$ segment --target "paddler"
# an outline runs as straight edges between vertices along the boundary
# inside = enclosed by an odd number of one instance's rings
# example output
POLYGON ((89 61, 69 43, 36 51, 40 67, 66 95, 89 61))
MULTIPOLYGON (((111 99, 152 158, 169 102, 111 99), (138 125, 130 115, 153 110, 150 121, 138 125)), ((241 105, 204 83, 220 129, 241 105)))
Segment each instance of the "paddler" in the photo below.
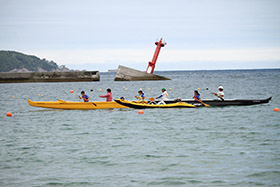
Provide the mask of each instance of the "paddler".
POLYGON ((202 101, 199 93, 196 89, 194 92, 194 97, 192 98, 200 102, 202 101))
POLYGON ((157 104, 167 104, 163 101, 166 100, 168 100, 168 94, 165 88, 162 88, 162 92, 161 95, 156 98, 157 99, 158 99, 161 101, 157 104))
POLYGON ((112 96, 111 89, 109 88, 106 89, 107 93, 108 94, 101 96, 101 95, 98 97, 106 98, 106 102, 108 102, 112 101, 112 96))
POLYGON ((139 96, 135 96, 135 98, 139 99, 140 101, 144 101, 145 97, 144 94, 145 93, 141 90, 138 91, 139 96))
POLYGON ((88 95, 86 95, 84 91, 81 91, 82 98, 80 95, 79 97, 80 99, 84 99, 84 102, 89 102, 89 98, 88 95))
POLYGON ((219 92, 215 93, 213 92, 212 94, 218 97, 218 99, 222 100, 223 101, 224 101, 224 97, 223 86, 219 86, 218 88, 219 92))

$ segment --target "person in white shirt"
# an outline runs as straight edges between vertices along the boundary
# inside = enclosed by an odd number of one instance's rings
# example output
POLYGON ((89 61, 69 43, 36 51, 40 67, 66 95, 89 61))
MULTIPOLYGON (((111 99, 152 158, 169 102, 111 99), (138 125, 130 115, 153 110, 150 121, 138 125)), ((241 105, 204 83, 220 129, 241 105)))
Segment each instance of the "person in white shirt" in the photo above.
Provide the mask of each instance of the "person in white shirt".
POLYGON ((165 104, 164 100, 168 100, 168 94, 165 88, 162 88, 162 94, 155 99, 160 99, 160 102, 157 104, 165 104))
POLYGON ((216 96, 221 100, 222 100, 223 102, 224 98, 223 86, 219 86, 218 88, 219 92, 215 93, 211 93, 216 96))

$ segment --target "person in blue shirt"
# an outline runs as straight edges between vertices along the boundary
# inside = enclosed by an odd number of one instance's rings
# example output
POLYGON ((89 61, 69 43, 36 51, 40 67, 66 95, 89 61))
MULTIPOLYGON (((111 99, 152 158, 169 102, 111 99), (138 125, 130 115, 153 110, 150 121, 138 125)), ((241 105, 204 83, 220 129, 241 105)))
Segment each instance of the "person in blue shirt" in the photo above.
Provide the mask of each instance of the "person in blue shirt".
POLYGON ((144 101, 145 97, 144 94, 145 93, 141 90, 138 91, 139 96, 135 96, 135 98, 139 99, 140 101, 144 101))
POLYGON ((196 89, 194 92, 194 96, 193 99, 194 99, 201 102, 202 101, 199 93, 196 89))
POLYGON ((81 92, 82 98, 80 95, 79 98, 84 100, 84 102, 89 102, 89 98, 88 95, 86 95, 84 91, 81 92))

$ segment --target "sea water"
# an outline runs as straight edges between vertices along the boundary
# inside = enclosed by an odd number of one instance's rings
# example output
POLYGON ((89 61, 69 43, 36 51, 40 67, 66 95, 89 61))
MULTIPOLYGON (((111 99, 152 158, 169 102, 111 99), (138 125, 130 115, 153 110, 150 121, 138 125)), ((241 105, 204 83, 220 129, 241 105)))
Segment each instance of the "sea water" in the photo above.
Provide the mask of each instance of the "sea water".
POLYGON ((280 108, 280 70, 272 70, 188 71, 160 72, 156 73, 173 79, 168 81, 113 82, 115 74, 111 73, 101 73, 101 82, 48 83, 0 84, 0 186, 155 186, 280 186, 280 113, 272 111, 276 107, 280 108), (156 97, 160 95, 162 88, 166 88, 170 99, 180 98, 192 99, 194 89, 200 92, 202 99, 215 99, 211 92, 216 92, 219 85, 224 86, 225 98, 230 99, 264 99, 272 96, 272 100, 267 104, 248 106, 211 107, 175 109, 144 109, 144 114, 139 114, 137 109, 72 110, 57 110, 31 107, 27 104, 27 99, 38 101, 53 101, 60 99, 71 101, 79 101, 78 96, 83 89, 92 101, 104 101, 97 96, 106 94, 106 88, 111 87, 114 99, 122 97, 132 101, 140 88, 144 91, 146 97, 156 97), (13 117, 6 117, 6 112, 11 112, 13 117), (69 92, 74 89, 74 93, 69 92))

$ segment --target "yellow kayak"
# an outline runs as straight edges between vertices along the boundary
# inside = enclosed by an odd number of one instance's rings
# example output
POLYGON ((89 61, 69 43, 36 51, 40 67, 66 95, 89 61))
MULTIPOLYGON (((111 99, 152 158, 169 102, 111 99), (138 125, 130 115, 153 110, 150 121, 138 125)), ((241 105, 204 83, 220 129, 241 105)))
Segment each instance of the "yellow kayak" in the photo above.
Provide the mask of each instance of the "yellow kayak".
POLYGON ((59 109, 65 109, 82 110, 99 109, 118 108, 128 108, 128 107, 121 105, 113 101, 111 102, 95 101, 97 102, 73 102, 61 100, 55 101, 32 101, 28 99, 29 106, 30 105, 36 107, 48 108, 59 109))
POLYGON ((140 102, 130 101, 119 99, 117 99, 114 101, 126 107, 133 108, 141 109, 146 108, 194 108, 197 106, 189 104, 188 103, 180 102, 168 104, 151 104, 147 101, 140 102))

